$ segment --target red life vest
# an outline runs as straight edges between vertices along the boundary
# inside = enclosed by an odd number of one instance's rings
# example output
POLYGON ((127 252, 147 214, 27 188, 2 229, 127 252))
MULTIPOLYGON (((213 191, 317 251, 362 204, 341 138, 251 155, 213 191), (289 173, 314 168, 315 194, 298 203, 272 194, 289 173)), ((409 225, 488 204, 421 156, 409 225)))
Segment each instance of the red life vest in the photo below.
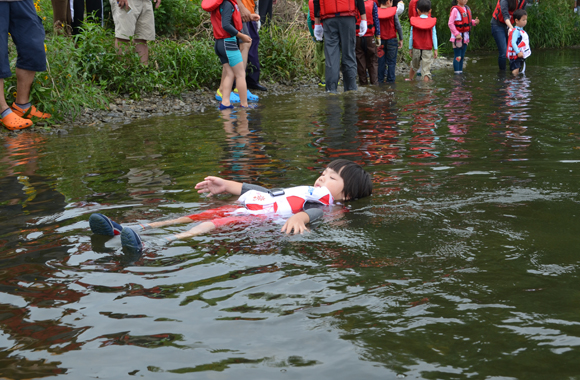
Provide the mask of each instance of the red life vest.
POLYGON ((413 48, 423 50, 433 50, 433 35, 432 29, 436 24, 436 18, 429 17, 425 18, 417 17, 412 17, 410 20, 411 25, 413 28, 413 48))
POLYGON ((201 6, 204 11, 210 12, 214 11, 216 9, 222 4, 223 0, 202 0, 201 6))
POLYGON ((460 21, 454 20, 454 24, 458 32, 462 33, 469 32, 471 28, 472 20, 472 16, 470 8, 466 5, 465 8, 458 6, 453 6, 452 9, 456 8, 462 18, 460 21))
MULTIPOLYGON (((523 54, 523 58, 525 59, 531 55, 531 52, 529 44, 529 38, 526 32, 523 29, 519 31, 521 35, 517 42, 518 47, 523 54)), ((518 58, 517 54, 512 46, 512 40, 513 34, 516 29, 515 27, 509 32, 508 37, 507 51, 506 54, 509 60, 514 60, 518 58)))
MULTIPOLYGON (((211 21, 213 29, 214 37, 216 39, 222 39, 232 37, 222 27, 222 18, 221 13, 219 9, 219 4, 211 13, 211 21)), ((234 11, 232 15, 234 26, 238 31, 242 31, 242 21, 238 6, 233 0, 222 0, 225 1, 229 1, 234 7, 234 11)))
MULTIPOLYGON (((500 0, 498 0, 496 7, 493 13, 493 18, 497 20, 498 22, 506 24, 503 15, 501 11, 500 0)), ((526 4, 526 0, 519 0, 519 2, 517 6, 516 5, 516 9, 524 9, 526 4)), ((515 10, 513 11, 508 11, 510 16, 510 21, 513 25, 514 24, 513 13, 515 10)))
POLYGON ((314 5, 313 0, 309 0, 308 6, 309 8, 309 12, 310 18, 313 24, 314 24, 315 19, 314 10, 314 5))
POLYGON ((396 7, 390 7, 386 8, 378 8, 378 16, 380 23, 380 33, 381 39, 385 39, 385 40, 389 39, 396 38, 396 31, 394 19, 397 9, 396 7))
POLYGON ((417 9, 416 8, 417 4, 417 0, 411 0, 409 4, 408 12, 409 20, 413 17, 417 17, 418 15, 417 9))
MULTIPOLYGON (((365 0, 364 5, 365 3, 365 11, 367 19, 367 31, 363 37, 373 36, 375 33, 375 27, 373 23, 373 17, 372 17, 374 5, 375 5, 374 1, 365 0)), ((357 8, 356 15, 356 25, 357 37, 360 27, 360 23, 361 19, 360 17, 360 13, 357 8)))
POLYGON ((323 19, 335 17, 340 16, 352 16, 356 17, 357 12, 355 4, 355 0, 320 0, 320 18, 323 19))

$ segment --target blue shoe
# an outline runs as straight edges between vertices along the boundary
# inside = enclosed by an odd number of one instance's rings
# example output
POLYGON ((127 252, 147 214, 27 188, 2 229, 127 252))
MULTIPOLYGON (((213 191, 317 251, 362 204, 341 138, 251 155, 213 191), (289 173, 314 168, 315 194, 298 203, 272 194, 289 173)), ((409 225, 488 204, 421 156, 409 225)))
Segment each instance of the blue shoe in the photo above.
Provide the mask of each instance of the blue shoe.
POLYGON ((234 106, 230 104, 230 106, 224 106, 220 101, 219 108, 220 112, 221 110, 232 109, 234 108, 234 106))
POLYGON ((128 249, 133 252, 140 252, 143 248, 143 244, 141 239, 139 235, 134 231, 130 228, 125 228, 121 233, 121 241, 122 247, 128 249))
POLYGON ((256 104, 248 104, 248 106, 246 107, 240 105, 240 108, 249 109, 255 109, 259 106, 256 104))
MULTIPOLYGON (((248 102, 257 102, 259 101, 259 97, 256 95, 251 93, 248 88, 247 93, 247 98, 248 102)), ((237 87, 235 90, 234 88, 234 93, 238 95, 239 98, 239 93, 237 87)))
MULTIPOLYGON (((230 102, 233 103, 239 103, 240 101, 239 95, 232 91, 230 94, 230 102)), ((218 89, 215 96, 216 100, 220 101, 221 103, 222 99, 222 95, 219 89, 218 89)))
POLYGON ((123 227, 102 214, 98 213, 95 213, 90 216, 89 220, 89 224, 92 232, 95 234, 110 236, 120 235, 123 230, 123 227))

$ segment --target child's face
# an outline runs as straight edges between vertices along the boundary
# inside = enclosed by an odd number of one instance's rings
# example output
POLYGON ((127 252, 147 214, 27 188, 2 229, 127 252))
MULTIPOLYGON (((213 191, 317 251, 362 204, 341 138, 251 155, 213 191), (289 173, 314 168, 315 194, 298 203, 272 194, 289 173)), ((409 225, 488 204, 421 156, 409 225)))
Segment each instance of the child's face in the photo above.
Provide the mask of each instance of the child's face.
POLYGON ((523 15, 518 21, 516 18, 515 22, 516 26, 523 28, 524 28, 527 23, 527 15, 523 15))
POLYGON ((468 0, 458 0, 458 5, 463 6, 465 6, 466 5, 468 0))
POLYGON ((314 187, 326 187, 336 201, 340 201, 344 200, 344 196, 343 192, 344 188, 344 182, 341 176, 333 170, 329 168, 326 168, 319 178, 315 182, 314 187))

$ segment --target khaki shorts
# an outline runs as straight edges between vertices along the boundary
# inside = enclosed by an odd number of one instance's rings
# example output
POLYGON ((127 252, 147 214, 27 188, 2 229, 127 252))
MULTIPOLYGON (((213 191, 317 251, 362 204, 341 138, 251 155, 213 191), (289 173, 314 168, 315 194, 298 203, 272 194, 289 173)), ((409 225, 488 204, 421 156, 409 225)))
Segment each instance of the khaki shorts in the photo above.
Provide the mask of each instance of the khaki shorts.
POLYGON ((134 36, 135 38, 150 41, 155 40, 155 26, 152 0, 128 0, 131 11, 127 12, 125 8, 121 9, 118 5, 116 0, 110 0, 112 14, 115 26, 115 37, 121 39, 129 39, 134 36))
POLYGON ((421 72, 422 76, 425 76, 431 78, 431 71, 430 73, 431 66, 434 60, 433 55, 433 50, 425 50, 413 49, 412 62, 412 66, 413 70, 417 71, 421 66, 421 72))

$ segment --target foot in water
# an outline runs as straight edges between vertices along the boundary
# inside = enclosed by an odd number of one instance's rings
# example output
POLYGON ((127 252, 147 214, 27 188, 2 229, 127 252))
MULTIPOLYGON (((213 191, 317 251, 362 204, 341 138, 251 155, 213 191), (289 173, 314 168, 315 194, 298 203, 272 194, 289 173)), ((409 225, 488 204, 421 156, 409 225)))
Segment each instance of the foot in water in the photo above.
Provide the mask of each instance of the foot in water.
POLYGON ((89 224, 92 232, 99 235, 111 236, 120 235, 123 230, 123 227, 102 214, 98 213, 95 213, 90 216, 89 220, 89 224))
POLYGON ((121 234, 121 241, 122 247, 129 250, 133 252, 141 252, 143 249, 143 243, 139 235, 134 231, 130 228, 124 228, 121 234))

